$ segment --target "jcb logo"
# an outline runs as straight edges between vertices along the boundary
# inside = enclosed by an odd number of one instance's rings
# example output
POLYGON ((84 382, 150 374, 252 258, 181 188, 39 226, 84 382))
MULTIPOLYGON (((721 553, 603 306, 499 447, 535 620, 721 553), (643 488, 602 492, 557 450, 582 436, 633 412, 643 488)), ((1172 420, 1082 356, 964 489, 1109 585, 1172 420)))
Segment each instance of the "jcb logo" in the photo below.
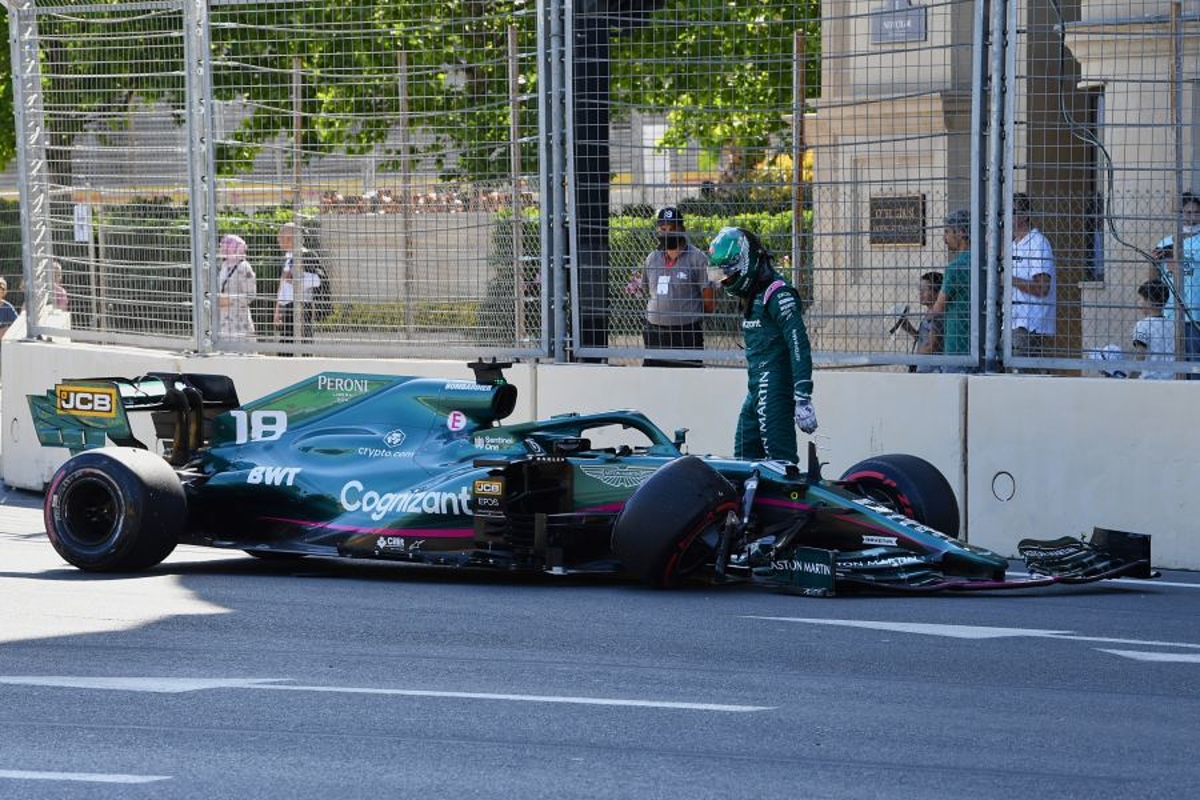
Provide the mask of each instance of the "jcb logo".
POLYGON ((503 482, 496 480, 489 480, 477 479, 474 483, 474 492, 476 495, 487 496, 485 495, 495 496, 503 494, 503 482))
POLYGON ((111 388, 61 385, 56 388, 56 404, 58 412, 70 415, 112 417, 116 416, 118 399, 116 390, 111 388))

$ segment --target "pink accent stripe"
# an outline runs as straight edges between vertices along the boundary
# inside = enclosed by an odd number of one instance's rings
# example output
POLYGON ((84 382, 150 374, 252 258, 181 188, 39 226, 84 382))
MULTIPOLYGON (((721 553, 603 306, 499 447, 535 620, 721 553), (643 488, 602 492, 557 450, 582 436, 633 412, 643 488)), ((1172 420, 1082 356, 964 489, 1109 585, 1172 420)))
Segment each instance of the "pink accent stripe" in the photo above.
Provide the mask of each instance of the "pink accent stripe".
POLYGON ((613 502, 594 506, 577 509, 575 513, 606 512, 615 512, 623 510, 624 502, 613 502))
POLYGON ((450 538, 457 539, 474 537, 474 530, 457 528, 449 529, 386 528, 358 526, 298 519, 275 517, 259 517, 263 520, 329 530, 371 534, 390 535, 398 533, 414 536, 424 536, 432 538, 450 538))
POLYGON ((846 517, 846 521, 850 522, 851 524, 889 536, 904 539, 910 542, 918 541, 911 535, 896 529, 883 527, 867 520, 861 517, 846 517))
POLYGON ((755 498, 754 505, 760 505, 775 506, 797 510, 806 511, 811 510, 812 506, 808 504, 793 501, 781 500, 770 498, 755 498))

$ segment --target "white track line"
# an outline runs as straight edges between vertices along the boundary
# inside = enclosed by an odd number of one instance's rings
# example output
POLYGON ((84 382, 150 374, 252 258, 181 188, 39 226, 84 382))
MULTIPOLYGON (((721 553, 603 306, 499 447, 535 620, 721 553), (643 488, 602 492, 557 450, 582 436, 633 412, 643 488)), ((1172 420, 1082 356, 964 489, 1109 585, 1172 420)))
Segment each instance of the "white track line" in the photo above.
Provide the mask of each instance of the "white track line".
POLYGON ((143 784, 161 781, 170 780, 170 776, 119 774, 57 772, 46 771, 0 770, 0 779, 55 781, 63 781, 97 783, 130 784, 143 784))

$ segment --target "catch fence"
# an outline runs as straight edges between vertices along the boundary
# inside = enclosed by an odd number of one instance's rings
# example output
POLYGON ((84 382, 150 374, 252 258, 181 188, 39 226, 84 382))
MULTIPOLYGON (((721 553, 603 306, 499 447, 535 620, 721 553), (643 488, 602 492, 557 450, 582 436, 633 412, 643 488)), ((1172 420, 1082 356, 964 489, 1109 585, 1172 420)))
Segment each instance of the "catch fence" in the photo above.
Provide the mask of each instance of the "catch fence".
MULTIPOLYGON (((702 249, 723 225, 754 230, 774 253, 774 266, 799 288, 818 365, 1123 373, 1144 370, 1147 351, 1164 374, 1193 372, 1187 349, 1193 311, 1200 314, 1200 283, 1193 284, 1190 230, 1180 202, 1196 181, 1198 20, 1192 5, 1169 2, 826 0, 720 3, 708 0, 446 3, 148 0, 94 4, 28 0, 9 4, 24 258, 5 277, 25 284, 31 334, 198 351, 450 357, 479 355, 626 362, 683 355, 647 346, 642 330, 652 287, 640 279, 660 207, 678 208, 692 243, 702 249), (284 260, 277 233, 291 222, 324 268, 333 308, 312 329, 286 328, 275 312, 284 260), (257 281, 248 303, 254 334, 222 326, 222 235, 242 236, 257 281), (919 294, 923 276, 939 277, 964 246, 970 267, 955 272, 949 336, 917 336, 937 293, 919 294), (1029 220, 1053 247, 1054 264, 1034 268, 1012 232, 1022 233, 1017 192, 1030 198, 1029 220), (970 220, 961 231, 944 221, 957 211, 970 220)), ((685 355, 714 365, 740 363, 741 313, 734 299, 721 296, 701 320, 703 349, 685 355)))

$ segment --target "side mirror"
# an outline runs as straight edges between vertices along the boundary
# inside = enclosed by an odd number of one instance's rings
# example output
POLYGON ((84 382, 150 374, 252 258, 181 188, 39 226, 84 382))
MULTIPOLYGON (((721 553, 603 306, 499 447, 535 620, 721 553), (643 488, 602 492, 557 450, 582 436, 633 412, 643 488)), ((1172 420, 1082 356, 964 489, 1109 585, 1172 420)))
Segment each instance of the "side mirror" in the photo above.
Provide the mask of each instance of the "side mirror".
POLYGON ((682 449, 686 441, 686 435, 689 430, 688 428, 677 428, 674 432, 674 438, 673 443, 677 448, 682 449))

